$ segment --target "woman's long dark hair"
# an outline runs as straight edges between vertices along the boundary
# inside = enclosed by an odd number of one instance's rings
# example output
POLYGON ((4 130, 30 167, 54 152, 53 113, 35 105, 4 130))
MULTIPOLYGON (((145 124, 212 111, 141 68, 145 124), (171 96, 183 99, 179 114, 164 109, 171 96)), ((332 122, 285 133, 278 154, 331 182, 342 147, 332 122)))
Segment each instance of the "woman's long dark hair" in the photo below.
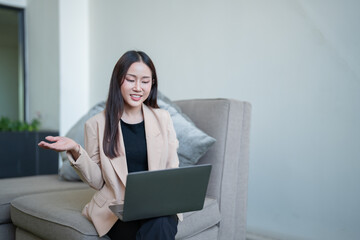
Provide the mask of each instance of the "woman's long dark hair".
POLYGON ((105 155, 111 159, 119 156, 119 135, 118 130, 119 122, 124 110, 124 101, 123 97, 121 93, 121 86, 123 83, 128 70, 133 63, 137 62, 141 62, 147 65, 150 69, 152 73, 152 87, 150 93, 148 97, 144 102, 144 104, 153 108, 158 108, 157 101, 157 92, 158 84, 156 72, 155 67, 151 59, 144 52, 138 51, 128 51, 119 59, 114 68, 111 79, 110 83, 108 96, 106 104, 105 113, 105 126, 103 143, 103 147, 105 155))

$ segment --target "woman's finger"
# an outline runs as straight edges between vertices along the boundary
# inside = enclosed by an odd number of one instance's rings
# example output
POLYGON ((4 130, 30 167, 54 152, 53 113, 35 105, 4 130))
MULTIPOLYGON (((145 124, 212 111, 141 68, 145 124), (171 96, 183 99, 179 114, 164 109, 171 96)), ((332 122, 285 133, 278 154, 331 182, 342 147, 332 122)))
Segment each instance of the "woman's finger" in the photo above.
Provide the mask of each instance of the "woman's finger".
POLYGON ((55 136, 48 136, 44 138, 46 139, 46 140, 54 142, 55 141, 59 141, 60 139, 60 137, 58 136, 53 137, 55 136))
POLYGON ((43 141, 41 141, 38 145, 38 146, 46 149, 50 149, 49 144, 43 141))
POLYGON ((43 141, 38 144, 40 148, 41 147, 45 149, 53 150, 59 152, 65 151, 67 149, 62 148, 64 147, 59 146, 55 143, 48 143, 43 141))

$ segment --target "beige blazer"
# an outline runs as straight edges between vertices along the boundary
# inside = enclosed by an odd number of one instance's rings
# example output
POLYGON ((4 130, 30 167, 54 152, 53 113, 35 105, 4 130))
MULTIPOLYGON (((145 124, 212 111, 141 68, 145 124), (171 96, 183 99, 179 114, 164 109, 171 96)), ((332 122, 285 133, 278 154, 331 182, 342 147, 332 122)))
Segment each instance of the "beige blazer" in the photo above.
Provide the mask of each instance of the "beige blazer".
MULTIPOLYGON (((69 153, 68 156, 71 163, 85 182, 98 191, 94 195, 90 202, 85 206, 82 212, 94 225, 99 235, 102 236, 107 233, 118 219, 111 211, 108 206, 113 202, 124 202, 124 194, 126 183, 126 178, 128 173, 125 150, 120 124, 119 127, 119 135, 120 139, 119 148, 119 156, 111 160, 104 154, 103 147, 103 140, 105 124, 105 116, 104 111, 87 120, 85 127, 85 149, 80 148, 80 157, 75 161, 69 153)), ((145 127, 147 147, 148 163, 149 170, 155 170, 178 167, 179 163, 177 154, 178 142, 169 113, 161 109, 154 109, 143 105, 143 112, 145 127)), ((182 215, 178 214, 179 219, 182 220, 182 215)))

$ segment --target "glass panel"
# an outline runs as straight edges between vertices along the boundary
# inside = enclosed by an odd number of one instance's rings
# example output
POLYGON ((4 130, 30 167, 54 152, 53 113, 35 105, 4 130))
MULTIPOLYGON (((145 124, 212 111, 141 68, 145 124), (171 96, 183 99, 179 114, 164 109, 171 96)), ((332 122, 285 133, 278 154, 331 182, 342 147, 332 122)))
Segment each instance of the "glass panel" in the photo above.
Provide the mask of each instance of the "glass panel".
POLYGON ((23 20, 23 9, 18 9, 0 6, 0 117, 7 117, 13 120, 25 120, 24 117, 24 61, 23 20))

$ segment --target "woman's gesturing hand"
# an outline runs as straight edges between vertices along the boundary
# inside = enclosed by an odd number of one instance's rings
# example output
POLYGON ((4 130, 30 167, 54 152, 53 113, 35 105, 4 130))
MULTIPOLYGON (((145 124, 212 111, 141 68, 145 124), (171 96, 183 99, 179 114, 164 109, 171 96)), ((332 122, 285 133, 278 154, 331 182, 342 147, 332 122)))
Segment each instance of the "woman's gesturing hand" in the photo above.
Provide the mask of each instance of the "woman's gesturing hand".
POLYGON ((77 150, 78 145, 75 141, 71 139, 66 137, 56 136, 57 137, 52 136, 49 136, 45 137, 45 139, 53 143, 44 142, 46 141, 42 141, 37 145, 39 146, 46 149, 50 149, 59 152, 66 151, 77 150))
POLYGON ((37 145, 40 147, 47 149, 53 150, 59 152, 65 151, 69 151, 75 159, 77 159, 79 155, 80 145, 71 139, 66 137, 59 136, 53 137, 55 136, 48 136, 44 138, 51 143, 45 142, 46 141, 42 141, 37 145))

